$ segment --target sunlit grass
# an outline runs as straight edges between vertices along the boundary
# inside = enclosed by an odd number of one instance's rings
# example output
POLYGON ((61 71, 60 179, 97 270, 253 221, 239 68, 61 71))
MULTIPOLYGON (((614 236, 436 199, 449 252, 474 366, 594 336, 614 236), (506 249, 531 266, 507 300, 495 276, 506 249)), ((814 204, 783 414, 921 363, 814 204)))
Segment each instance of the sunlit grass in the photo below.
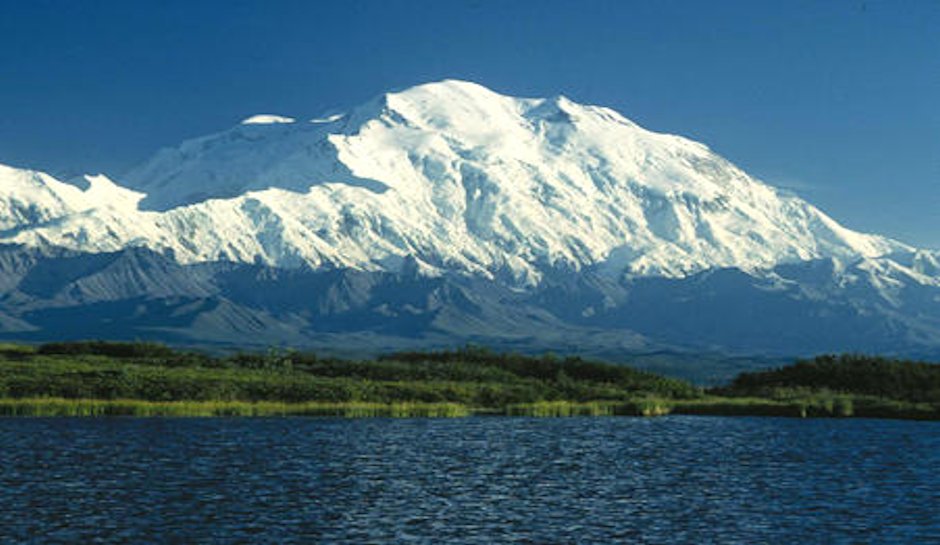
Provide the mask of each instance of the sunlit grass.
POLYGON ((543 401, 543 402, 511 404, 505 407, 503 414, 510 416, 545 417, 597 416, 612 416, 616 414, 615 409, 617 404, 609 402, 589 402, 583 403, 564 401, 543 401))
POLYGON ((940 407, 925 403, 907 403, 896 401, 843 395, 832 398, 809 398, 782 400, 755 398, 727 398, 713 397, 695 400, 680 400, 645 398, 622 402, 600 401, 587 402, 553 401, 509 404, 503 407, 472 407, 458 403, 397 402, 391 403, 349 402, 303 402, 299 403, 224 401, 153 401, 126 399, 71 399, 51 397, 0 399, 0 416, 45 417, 96 417, 119 416, 150 417, 262 417, 295 416, 361 418, 383 417, 392 418, 455 418, 476 415, 494 415, 548 418, 567 417, 609 417, 618 416, 653 417, 669 415, 736 416, 766 416, 808 418, 829 418, 860 417, 940 420, 940 407))
POLYGON ((644 398, 622 402, 580 402, 559 401, 513 404, 507 406, 502 413, 509 416, 546 417, 602 416, 635 416, 650 417, 670 415, 735 416, 765 416, 807 418, 835 418, 858 417, 912 419, 940 419, 940 407, 926 403, 912 403, 868 397, 846 395, 820 396, 780 400, 760 398, 735 398, 713 397, 689 400, 681 400, 657 398, 644 398))
POLYGON ((379 417, 404 418, 451 418, 468 416, 471 411, 462 405, 451 403, 329 403, 311 402, 301 403, 206 401, 174 401, 160 402, 137 400, 112 400, 45 398, 29 398, 25 399, 0 399, 0 415, 7 416, 51 417, 94 417, 117 416, 152 417, 254 417, 311 416, 356 418, 379 417))
POLYGON ((670 413, 672 408, 669 400, 653 398, 642 398, 636 400, 619 402, 605 401, 582 402, 562 401, 546 401, 531 403, 521 403, 508 405, 504 410, 504 414, 510 416, 552 417, 595 416, 662 416, 670 413))
POLYGON ((36 348, 32 346, 26 345, 7 343, 0 342, 0 354, 11 355, 27 355, 36 353, 36 348))

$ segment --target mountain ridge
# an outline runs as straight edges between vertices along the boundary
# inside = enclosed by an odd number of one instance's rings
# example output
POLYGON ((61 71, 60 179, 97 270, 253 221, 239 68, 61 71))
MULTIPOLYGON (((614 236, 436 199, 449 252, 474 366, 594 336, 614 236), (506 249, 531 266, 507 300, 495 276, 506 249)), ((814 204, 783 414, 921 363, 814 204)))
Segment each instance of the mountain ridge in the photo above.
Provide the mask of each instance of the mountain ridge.
POLYGON ((705 146, 682 137, 648 131, 609 108, 578 104, 562 96, 538 99, 504 96, 472 83, 448 80, 381 95, 348 112, 306 121, 271 113, 254 116, 227 130, 164 149, 117 182, 101 174, 63 182, 43 172, 0 166, 0 335, 39 340, 54 330, 80 337, 110 331, 124 338, 153 337, 182 342, 319 344, 333 342, 390 348, 446 347, 469 340, 525 350, 576 348, 598 355, 678 349, 796 355, 823 350, 872 350, 901 354, 940 354, 940 254, 876 235, 852 232, 805 200, 757 180, 705 146))
MULTIPOLYGON (((450 80, 383 95, 329 122, 298 122, 273 115, 164 150, 127 175, 123 186, 102 176, 87 179, 97 194, 63 195, 58 204, 81 200, 98 202, 97 214, 112 227, 107 229, 81 204, 72 210, 49 209, 56 224, 19 225, 20 231, 0 237, 3 242, 36 245, 46 241, 86 252, 138 245, 171 252, 183 263, 223 260, 279 266, 350 267, 366 270, 395 270, 407 256, 415 257, 428 273, 457 269, 522 285, 536 284, 547 269, 580 268, 601 265, 612 275, 682 276, 710 268, 735 266, 752 271, 788 262, 830 257, 854 260, 916 251, 900 242, 848 230, 808 203, 755 180, 702 145, 680 137, 649 132, 608 108, 579 105, 565 98, 521 99, 500 95, 476 84, 450 80)), ((56 196, 65 192, 49 175, 39 174, 56 196)))

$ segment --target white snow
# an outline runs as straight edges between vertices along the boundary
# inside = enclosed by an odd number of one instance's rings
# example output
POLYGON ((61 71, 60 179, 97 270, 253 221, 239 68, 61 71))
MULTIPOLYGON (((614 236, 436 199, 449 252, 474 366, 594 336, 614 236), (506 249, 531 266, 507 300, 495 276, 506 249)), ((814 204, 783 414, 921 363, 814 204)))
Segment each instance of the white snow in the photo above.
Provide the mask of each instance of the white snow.
POLYGON ((919 282, 938 282, 938 257, 894 241, 848 230, 805 201, 761 183, 697 142, 643 129, 611 109, 578 104, 564 97, 538 99, 506 97, 473 83, 450 80, 383 95, 348 113, 299 125, 281 116, 254 116, 234 128, 162 151, 122 180, 129 190, 102 176, 90 177, 85 191, 41 173, 0 167, 0 243, 50 244, 99 253, 135 244, 173 252, 177 259, 189 263, 222 259, 287 267, 328 265, 373 270, 396 270, 409 255, 427 275, 446 270, 497 277, 515 286, 534 285, 551 269, 596 269, 610 275, 650 275, 680 277, 714 267, 737 267, 749 271, 765 270, 779 264, 827 257, 847 262, 897 260, 877 270, 895 271, 894 264, 919 282))
POLYGON ((345 117, 345 113, 336 113, 334 114, 328 115, 318 118, 314 118, 310 120, 311 123, 318 124, 325 124, 337 122, 345 117))
POLYGON ((288 117, 271 114, 258 114, 245 119, 240 123, 243 125, 254 125, 277 124, 285 124, 294 123, 296 119, 288 117))

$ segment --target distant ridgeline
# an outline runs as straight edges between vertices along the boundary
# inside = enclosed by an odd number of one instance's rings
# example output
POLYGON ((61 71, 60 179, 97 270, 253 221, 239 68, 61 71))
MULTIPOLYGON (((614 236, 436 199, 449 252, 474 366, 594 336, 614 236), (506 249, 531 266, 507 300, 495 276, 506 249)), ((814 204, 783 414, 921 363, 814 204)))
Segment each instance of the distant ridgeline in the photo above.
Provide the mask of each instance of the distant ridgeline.
POLYGON ((30 416, 162 415, 166 416, 287 415, 332 416, 464 416, 475 414, 534 416, 706 414, 713 415, 819 416, 856 416, 940 419, 940 365, 863 356, 825 356, 777 369, 740 375, 728 386, 706 390, 690 383, 618 365, 547 355, 540 357, 496 353, 483 348, 470 347, 454 351, 396 353, 373 360, 348 360, 319 357, 312 353, 273 350, 266 353, 240 353, 224 357, 175 350, 157 343, 58 342, 38 346, 0 345, 0 414, 30 416))

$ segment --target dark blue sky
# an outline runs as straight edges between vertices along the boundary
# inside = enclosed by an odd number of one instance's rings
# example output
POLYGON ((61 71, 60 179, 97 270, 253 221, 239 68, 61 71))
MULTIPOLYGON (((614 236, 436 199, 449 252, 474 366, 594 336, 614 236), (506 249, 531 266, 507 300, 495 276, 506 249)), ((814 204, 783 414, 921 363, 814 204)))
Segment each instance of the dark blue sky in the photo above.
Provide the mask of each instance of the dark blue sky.
POLYGON ((566 95, 578 101, 610 106, 649 129, 681 134, 703 142, 758 177, 793 189, 850 227, 887 234, 912 243, 940 248, 940 2, 935 0, 875 1, 495 1, 182 1, 84 1, 0 0, 0 162, 58 172, 103 171, 116 176, 160 147, 226 128, 253 113, 269 112, 305 118, 359 103, 383 91, 450 77, 476 81, 503 93, 525 96, 566 95))

